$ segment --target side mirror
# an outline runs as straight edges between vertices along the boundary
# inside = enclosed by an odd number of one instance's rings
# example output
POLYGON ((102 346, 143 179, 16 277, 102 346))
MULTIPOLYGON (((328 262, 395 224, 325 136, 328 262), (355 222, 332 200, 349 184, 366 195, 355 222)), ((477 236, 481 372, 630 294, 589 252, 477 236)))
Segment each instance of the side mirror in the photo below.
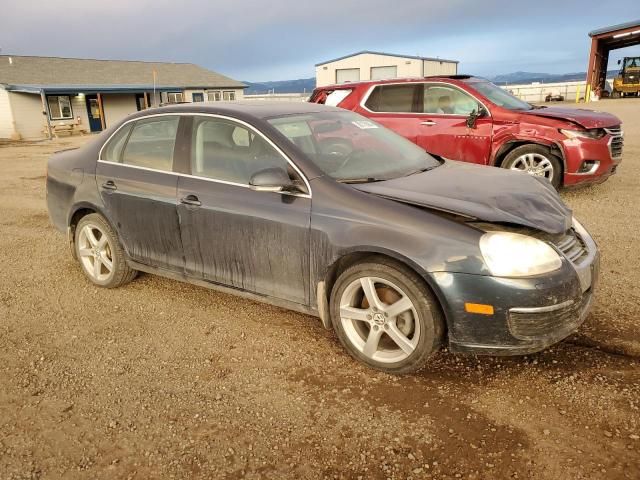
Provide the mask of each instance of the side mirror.
POLYGON ((618 66, 619 65, 621 64, 621 60, 619 59, 617 62, 618 66))
POLYGON ((274 167, 272 168, 268 168, 257 172, 250 178, 249 185, 252 190, 266 192, 280 192, 289 189, 293 186, 293 183, 286 171, 282 168, 274 167))

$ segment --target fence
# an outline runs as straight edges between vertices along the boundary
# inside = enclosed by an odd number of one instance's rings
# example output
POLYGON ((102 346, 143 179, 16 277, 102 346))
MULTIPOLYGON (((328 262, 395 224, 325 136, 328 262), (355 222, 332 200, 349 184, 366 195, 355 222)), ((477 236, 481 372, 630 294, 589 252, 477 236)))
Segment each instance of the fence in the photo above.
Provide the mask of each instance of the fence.
MULTIPOLYGON (((564 100, 571 101, 575 101, 577 94, 580 99, 584 99, 586 85, 586 81, 573 81, 569 82, 545 83, 534 82, 530 84, 510 85, 499 85, 503 88, 523 100, 529 102, 545 102, 548 95, 564 97, 564 100)), ((612 79, 607 79, 606 84, 607 90, 611 91, 612 79)))

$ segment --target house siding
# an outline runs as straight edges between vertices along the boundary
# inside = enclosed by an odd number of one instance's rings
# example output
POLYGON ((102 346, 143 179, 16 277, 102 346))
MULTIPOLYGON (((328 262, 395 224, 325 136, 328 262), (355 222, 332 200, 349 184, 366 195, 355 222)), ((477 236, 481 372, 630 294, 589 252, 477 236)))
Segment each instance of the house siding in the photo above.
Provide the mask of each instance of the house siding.
POLYGON ((9 94, 7 91, 0 87, 0 138, 5 139, 11 139, 15 134, 14 121, 9 98, 9 94))
POLYGON ((136 99, 134 94, 104 94, 102 97, 102 103, 104 112, 106 128, 108 128, 114 125, 129 115, 133 113, 137 112, 137 108, 136 99))
POLYGON ((14 119, 15 131, 24 139, 30 139, 43 138, 45 135, 44 131, 46 124, 46 118, 43 114, 43 106, 39 95, 23 93, 9 92, 9 99, 14 119))

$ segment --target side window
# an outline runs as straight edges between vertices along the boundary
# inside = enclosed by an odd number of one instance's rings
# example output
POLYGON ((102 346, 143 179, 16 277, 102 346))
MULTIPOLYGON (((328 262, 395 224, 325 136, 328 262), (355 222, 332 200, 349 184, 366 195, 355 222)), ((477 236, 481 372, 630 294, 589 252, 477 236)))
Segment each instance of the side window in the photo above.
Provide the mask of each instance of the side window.
POLYGON ((173 155, 179 120, 179 116, 164 116, 148 118, 135 122, 132 130, 123 152, 121 163, 130 165, 167 171, 171 171, 173 166, 173 155))
POLYGON ((118 130, 116 134, 110 139, 103 151, 101 158, 103 160, 116 163, 120 163, 121 159, 121 155, 130 132, 133 126, 132 124, 128 124, 118 130))
POLYGON ((478 108, 478 103, 474 98, 458 89, 443 85, 426 84, 424 92, 424 113, 458 115, 468 116, 474 110, 478 108))
POLYGON ((380 85, 375 87, 366 101, 365 106, 370 110, 376 112, 403 113, 421 112, 421 107, 419 109, 417 92, 420 85, 412 84, 406 84, 402 85, 380 85))
POLYGON ((193 175, 241 184, 248 184, 252 175, 263 169, 274 167, 278 167, 288 171, 288 161, 262 137, 245 127, 224 119, 196 118, 193 125, 191 156, 191 171, 193 175))

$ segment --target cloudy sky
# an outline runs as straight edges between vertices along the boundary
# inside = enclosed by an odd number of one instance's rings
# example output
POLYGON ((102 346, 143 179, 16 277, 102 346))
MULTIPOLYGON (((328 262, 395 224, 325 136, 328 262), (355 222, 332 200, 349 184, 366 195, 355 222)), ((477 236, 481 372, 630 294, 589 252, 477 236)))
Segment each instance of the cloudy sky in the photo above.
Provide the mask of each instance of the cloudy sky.
MULTIPOLYGON (((588 30, 640 19, 640 0, 596 1, 496 0, 326 0, 315 2, 275 0, 187 0, 168 2, 161 0, 0 0, 0 46, 2 54, 45 55, 75 57, 193 62, 239 79, 250 81, 281 80, 314 76, 315 63, 361 50, 375 50, 461 60, 460 71, 487 76, 518 71, 558 73, 585 71, 589 46, 588 30)), ((640 46, 625 50, 627 55, 640 55, 640 46)), ((613 60, 626 53, 622 50, 613 60)))

